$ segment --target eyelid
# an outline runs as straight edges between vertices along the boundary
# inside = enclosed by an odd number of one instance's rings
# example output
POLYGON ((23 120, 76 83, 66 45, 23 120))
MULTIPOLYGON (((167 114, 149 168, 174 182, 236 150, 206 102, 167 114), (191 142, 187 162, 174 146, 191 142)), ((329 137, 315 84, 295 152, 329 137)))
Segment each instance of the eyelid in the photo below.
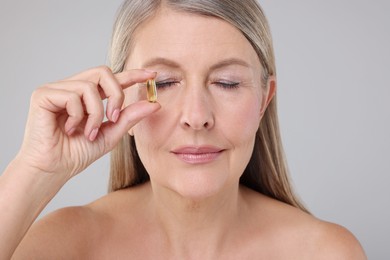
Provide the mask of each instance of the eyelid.
POLYGON ((177 80, 169 79, 165 80, 156 81, 156 86, 158 89, 162 89, 170 87, 179 83, 181 83, 177 80))
POLYGON ((211 85, 212 84, 225 89, 230 89, 237 88, 242 84, 240 83, 242 82, 235 80, 217 79, 212 81, 211 80, 211 85))

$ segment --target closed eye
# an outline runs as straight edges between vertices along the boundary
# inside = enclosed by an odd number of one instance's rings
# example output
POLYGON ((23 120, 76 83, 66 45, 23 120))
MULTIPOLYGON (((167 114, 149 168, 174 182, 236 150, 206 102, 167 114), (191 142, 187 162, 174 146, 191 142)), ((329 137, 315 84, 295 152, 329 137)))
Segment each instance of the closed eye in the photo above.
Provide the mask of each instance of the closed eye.
MULTIPOLYGON (((236 82, 214 82, 213 84, 225 89, 234 89, 239 87, 240 83, 236 82)), ((161 82, 156 82, 156 87, 159 89, 163 89, 171 87, 176 85, 180 83, 179 81, 159 81, 161 82)))
POLYGON ((238 88, 240 83, 236 82, 215 82, 212 84, 214 84, 225 89, 233 89, 238 88))
POLYGON ((156 87, 159 89, 163 89, 171 87, 177 84, 179 84, 179 82, 177 81, 163 81, 159 82, 156 82, 156 87))

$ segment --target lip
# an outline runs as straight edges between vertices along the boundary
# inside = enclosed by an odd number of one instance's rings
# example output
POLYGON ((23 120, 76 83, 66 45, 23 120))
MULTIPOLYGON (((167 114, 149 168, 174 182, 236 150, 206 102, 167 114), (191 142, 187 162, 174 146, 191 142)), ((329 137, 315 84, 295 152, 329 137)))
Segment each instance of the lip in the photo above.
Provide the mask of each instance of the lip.
POLYGON ((190 164, 202 164, 209 163, 216 160, 221 154, 221 153, 225 150, 218 147, 212 146, 182 146, 184 147, 179 147, 171 151, 176 157, 182 161, 183 161, 190 164))

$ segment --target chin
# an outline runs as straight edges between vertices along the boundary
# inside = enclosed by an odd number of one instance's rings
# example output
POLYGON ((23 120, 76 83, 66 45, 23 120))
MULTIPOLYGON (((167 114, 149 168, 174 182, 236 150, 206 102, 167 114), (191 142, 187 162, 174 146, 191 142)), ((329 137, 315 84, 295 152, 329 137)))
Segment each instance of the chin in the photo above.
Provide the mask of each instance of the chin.
POLYGON ((192 201, 202 201, 217 195, 224 191, 228 185, 228 180, 225 175, 221 176, 210 175, 205 173, 195 174, 190 174, 186 173, 186 176, 180 176, 180 178, 177 178, 175 182, 169 184, 172 190, 178 194, 183 198, 192 201))

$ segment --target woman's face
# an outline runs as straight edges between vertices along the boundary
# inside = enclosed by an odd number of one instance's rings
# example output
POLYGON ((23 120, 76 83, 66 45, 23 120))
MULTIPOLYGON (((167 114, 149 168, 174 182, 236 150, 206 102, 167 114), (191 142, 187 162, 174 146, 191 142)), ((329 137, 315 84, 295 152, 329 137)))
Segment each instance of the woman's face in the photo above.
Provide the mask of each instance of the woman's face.
MULTIPOLYGON (((163 9, 153 19, 146 22, 137 30, 131 54, 127 62, 126 69, 143 68, 158 72, 156 77, 158 96, 158 101, 162 107, 158 112, 138 123, 131 131, 135 138, 139 155, 150 176, 152 184, 174 191, 189 199, 200 199, 205 198, 238 184, 239 179, 249 160, 253 149, 255 134, 270 94, 262 85, 261 78, 262 69, 258 58, 252 46, 238 30, 222 20, 163 9)), ((126 103, 147 98, 145 85, 141 85, 128 89, 126 93, 126 103)))

